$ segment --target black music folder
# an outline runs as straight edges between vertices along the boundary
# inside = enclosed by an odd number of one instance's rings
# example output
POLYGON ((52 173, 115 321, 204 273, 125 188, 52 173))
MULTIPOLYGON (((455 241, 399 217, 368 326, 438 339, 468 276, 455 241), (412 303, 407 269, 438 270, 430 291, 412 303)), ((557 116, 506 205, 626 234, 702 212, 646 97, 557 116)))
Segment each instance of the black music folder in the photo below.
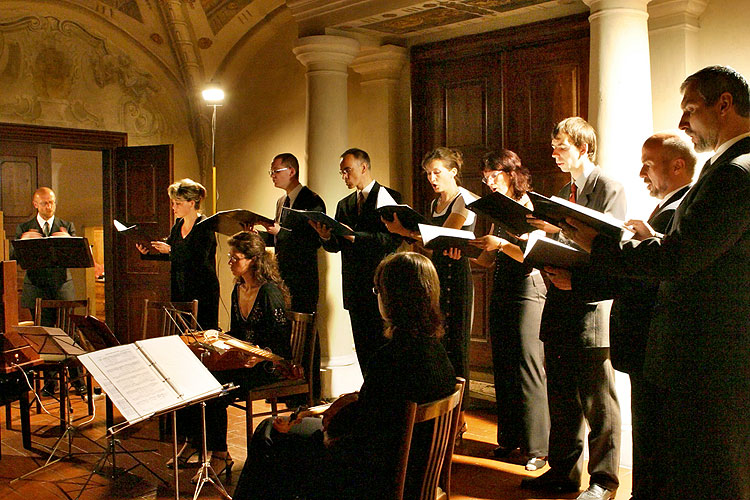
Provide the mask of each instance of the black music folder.
POLYGON ((88 240, 83 237, 52 236, 48 237, 12 240, 16 259, 21 267, 25 270, 47 268, 88 268, 94 266, 93 255, 88 240))
POLYGON ((251 211, 242 209, 234 209, 219 212, 209 217, 198 222, 198 225, 207 225, 215 232, 229 236, 233 235, 244 230, 244 226, 254 226, 258 224, 264 224, 273 225, 275 221, 269 218, 251 211))
POLYGON ((406 204, 398 204, 386 189, 379 189, 376 207, 377 212, 384 218, 389 221, 394 221, 394 213, 398 216, 399 220, 404 228, 414 231, 418 229, 419 224, 427 224, 426 218, 406 204))
POLYGON ((467 205, 467 208, 479 214, 485 215, 489 217, 496 223, 508 232, 514 235, 520 235, 534 231, 536 228, 531 225, 527 222, 526 216, 533 213, 531 210, 509 197, 498 192, 493 192, 467 205))
POLYGON ((122 234, 130 238, 133 242, 151 250, 151 242, 161 239, 159 238, 155 238, 145 230, 142 226, 135 224, 129 226, 115 219, 114 218, 113 224, 118 233, 122 234))
POLYGON ((419 224, 419 228, 424 246, 429 249, 441 252, 450 248, 457 248, 461 250, 463 255, 474 258, 478 257, 483 250, 468 243, 475 238, 475 234, 469 231, 424 224, 419 224))
POLYGON ((528 240, 524 254, 524 262, 542 270, 544 266, 550 266, 568 269, 577 266, 585 264, 589 261, 589 254, 581 250, 564 244, 537 233, 531 233, 528 240))
POLYGON ((559 227, 560 223, 564 221, 566 217, 571 217, 592 227, 600 233, 617 240, 621 239, 624 228, 624 223, 611 216, 555 196, 549 198, 534 192, 528 192, 534 207, 533 213, 535 217, 539 218, 559 227))
POLYGON ((312 220, 327 226, 331 230, 334 235, 341 236, 354 235, 354 232, 349 228, 333 218, 322 212, 316 211, 301 210, 284 207, 282 211, 282 220, 284 220, 284 226, 293 231, 295 226, 299 224, 307 224, 307 220, 312 220))

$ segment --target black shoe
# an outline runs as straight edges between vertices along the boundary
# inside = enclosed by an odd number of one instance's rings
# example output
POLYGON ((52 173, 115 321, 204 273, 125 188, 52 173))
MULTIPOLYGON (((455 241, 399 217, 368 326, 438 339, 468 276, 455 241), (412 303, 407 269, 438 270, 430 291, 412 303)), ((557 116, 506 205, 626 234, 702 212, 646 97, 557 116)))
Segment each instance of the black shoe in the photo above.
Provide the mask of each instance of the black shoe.
POLYGON ((81 397, 83 397, 87 395, 87 388, 85 384, 80 383, 78 384, 74 384, 72 388, 73 392, 77 395, 81 397))
POLYGON ((565 477, 561 477, 550 470, 539 476, 534 478, 529 478, 522 480, 520 488, 549 493, 565 493, 578 492, 581 484, 565 477))
POLYGON ((506 458, 514 452, 518 447, 507 446, 499 445, 492 452, 492 456, 495 458, 502 459, 506 458))

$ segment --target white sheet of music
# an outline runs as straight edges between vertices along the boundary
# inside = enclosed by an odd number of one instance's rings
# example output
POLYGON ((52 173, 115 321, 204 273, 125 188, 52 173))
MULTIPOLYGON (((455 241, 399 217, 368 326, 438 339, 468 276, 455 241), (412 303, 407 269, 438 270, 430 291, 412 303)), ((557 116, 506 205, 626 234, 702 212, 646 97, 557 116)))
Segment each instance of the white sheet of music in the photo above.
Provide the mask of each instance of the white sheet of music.
POLYGON ((78 358, 86 367, 127 421, 132 423, 147 418, 156 413, 202 396, 221 392, 221 385, 190 350, 178 336, 167 336, 105 349, 83 355, 78 358))

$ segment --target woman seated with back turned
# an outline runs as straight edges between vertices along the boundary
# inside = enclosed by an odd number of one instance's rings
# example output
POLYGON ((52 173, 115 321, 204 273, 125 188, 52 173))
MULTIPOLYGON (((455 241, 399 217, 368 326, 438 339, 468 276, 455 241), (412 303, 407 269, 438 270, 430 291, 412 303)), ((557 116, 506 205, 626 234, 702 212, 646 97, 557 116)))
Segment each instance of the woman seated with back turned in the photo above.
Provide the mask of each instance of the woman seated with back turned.
MULTIPOLYGON (((393 466, 392 458, 402 438, 394 424, 394 414, 407 401, 423 403, 444 397, 453 392, 456 381, 453 368, 440 341, 443 332, 437 272, 430 260, 418 253, 395 253, 382 260, 375 273, 373 292, 377 294, 380 311, 386 325, 385 335, 391 340, 371 358, 360 392, 343 395, 328 408, 321 419, 302 414, 290 423, 288 416, 264 420, 256 429, 249 448, 247 460, 234 494, 236 500, 259 499, 285 499, 297 495, 310 499, 349 499, 382 498, 385 485, 389 484, 388 470, 393 466)), ((410 470, 425 460, 432 429, 415 428, 410 455, 410 470)), ((413 498, 421 485, 410 484, 408 474, 404 498, 413 498)))
MULTIPOLYGON (((231 299, 231 321, 229 335, 259 346, 287 359, 291 358, 290 325, 287 314, 290 296, 287 289, 280 277, 274 256, 266 250, 262 238, 256 233, 243 231, 235 234, 228 241, 229 248, 228 263, 236 279, 231 299)), ((250 358, 231 364, 243 367, 211 371, 221 384, 232 382, 240 387, 217 399, 208 401, 206 407, 207 448, 211 451, 211 464, 218 476, 224 473, 230 478, 233 461, 227 450, 227 405, 235 399, 244 399, 251 388, 277 381, 282 376, 272 363, 254 358, 250 358)), ((196 434, 190 442, 198 443, 200 436, 200 419, 191 427, 196 434)))

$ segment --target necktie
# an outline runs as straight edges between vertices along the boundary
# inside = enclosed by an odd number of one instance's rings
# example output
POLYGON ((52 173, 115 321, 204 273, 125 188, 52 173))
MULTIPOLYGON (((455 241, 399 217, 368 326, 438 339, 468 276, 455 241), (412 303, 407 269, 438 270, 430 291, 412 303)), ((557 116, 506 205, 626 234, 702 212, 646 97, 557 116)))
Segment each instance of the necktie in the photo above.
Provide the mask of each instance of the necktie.
POLYGON ((277 222, 280 222, 282 218, 283 214, 283 208, 290 208, 290 200, 288 196, 285 196, 284 202, 282 204, 281 208, 277 208, 278 211, 276 219, 277 222))
POLYGON ((357 211, 358 215, 361 215, 363 207, 365 202, 365 198, 363 192, 359 190, 357 201, 357 211))
POLYGON ((651 221, 651 220, 659 211, 661 207, 658 203, 657 205, 652 212, 648 218, 647 221, 651 221))
POLYGON ((290 206, 290 200, 289 196, 286 196, 284 201, 283 203, 283 207, 289 208, 290 206))
POLYGON ((48 237, 50 233, 50 229, 49 222, 47 221, 45 221, 43 228, 44 236, 47 237, 48 237))
POLYGON ((575 182, 571 182, 571 189, 569 197, 569 201, 575 203, 576 203, 577 197, 577 190, 578 190, 577 186, 575 182))

